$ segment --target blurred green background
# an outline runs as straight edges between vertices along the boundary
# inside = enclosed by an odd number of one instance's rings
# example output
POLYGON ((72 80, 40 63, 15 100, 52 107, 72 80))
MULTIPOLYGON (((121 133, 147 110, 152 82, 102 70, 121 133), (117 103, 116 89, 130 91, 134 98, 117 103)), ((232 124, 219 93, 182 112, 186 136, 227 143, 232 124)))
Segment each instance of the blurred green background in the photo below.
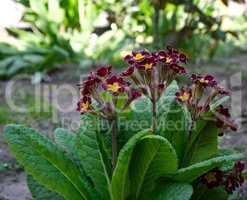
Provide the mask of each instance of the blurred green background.
POLYGON ((247 4, 245 0, 128 0, 16 0, 22 11, 17 26, 6 26, 1 29, 0 50, 0 79, 8 79, 19 73, 44 74, 62 67, 64 63, 74 63, 79 67, 85 69, 108 63, 118 67, 123 65, 121 59, 128 51, 138 48, 156 49, 163 48, 168 44, 173 45, 186 53, 189 57, 191 62, 198 62, 211 59, 225 55, 247 50, 247 4))

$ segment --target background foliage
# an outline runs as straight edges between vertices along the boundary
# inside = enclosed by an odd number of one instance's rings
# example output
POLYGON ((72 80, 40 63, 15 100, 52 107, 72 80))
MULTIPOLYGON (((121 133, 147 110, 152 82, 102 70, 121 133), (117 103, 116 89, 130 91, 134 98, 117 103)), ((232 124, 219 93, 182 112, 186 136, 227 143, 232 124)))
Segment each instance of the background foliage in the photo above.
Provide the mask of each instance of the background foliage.
MULTIPOLYGON (((20 72, 26 72, 30 73, 41 72, 48 72, 58 67, 60 63, 73 62, 80 63, 80 66, 87 67, 95 66, 100 64, 109 63, 119 66, 122 64, 120 59, 128 50, 141 47, 151 49, 164 47, 167 44, 171 44, 183 50, 196 61, 211 58, 219 53, 225 53, 229 48, 238 44, 246 48, 245 40, 247 35, 245 30, 246 24, 245 16, 228 19, 229 17, 219 14, 219 6, 223 7, 227 7, 230 1, 226 0, 221 0, 215 1, 209 0, 205 1, 199 0, 177 0, 173 1, 169 0, 129 0, 125 1, 113 0, 39 0, 17 0, 26 8, 22 20, 28 24, 23 28, 8 28, 9 35, 15 37, 0 44, 0 78, 8 78, 20 72), (231 23, 224 27, 224 22, 230 20, 231 23), (225 43, 228 43, 227 49, 225 43)), ((244 3, 244 0, 234 0, 239 3, 244 3)))

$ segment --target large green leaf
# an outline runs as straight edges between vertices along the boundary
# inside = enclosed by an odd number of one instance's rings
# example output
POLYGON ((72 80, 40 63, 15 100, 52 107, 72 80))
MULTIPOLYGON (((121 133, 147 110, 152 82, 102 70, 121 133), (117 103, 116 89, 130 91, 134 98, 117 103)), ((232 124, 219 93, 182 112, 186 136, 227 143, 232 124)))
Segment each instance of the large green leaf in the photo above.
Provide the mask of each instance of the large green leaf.
POLYGON ((79 157, 81 166, 82 166, 85 172, 91 179, 94 184, 95 189, 96 189, 102 198, 107 200, 111 198, 111 189, 110 185, 111 167, 110 160, 107 153, 106 154, 105 146, 103 141, 102 136, 99 132, 99 122, 96 116, 90 115, 82 115, 81 126, 80 132, 77 135, 76 142, 76 146, 78 150, 79 157))
POLYGON ((187 183, 169 182, 164 182, 166 183, 159 182, 156 187, 151 194, 143 198, 143 200, 184 200, 188 200, 191 198, 193 191, 193 187, 187 183))
POLYGON ((58 194, 52 191, 41 185, 36 181, 35 181, 31 175, 29 175, 28 174, 27 179, 28 186, 34 200, 64 200, 64 198, 58 194))
POLYGON ((225 190, 223 189, 225 188, 219 187, 211 189, 206 188, 205 186, 200 184, 201 185, 196 186, 194 189, 195 192, 194 193, 192 196, 191 200, 207 200, 211 199, 224 200, 228 200, 228 196, 229 196, 225 190))
POLYGON ((21 125, 8 125, 5 130, 5 139, 9 145, 11 150, 14 154, 19 162, 24 166, 25 170, 35 178, 40 184, 45 185, 49 189, 55 191, 69 200, 86 200, 92 199, 92 192, 86 180, 85 181, 81 175, 80 177, 80 172, 76 165, 59 149, 51 142, 46 138, 45 138, 33 129, 27 128, 21 125))
POLYGON ((159 129, 158 133, 163 136, 172 144, 176 151, 178 158, 181 160, 183 156, 185 145, 186 140, 189 130, 189 126, 190 120, 189 116, 184 107, 183 107, 178 103, 174 100, 167 106, 165 111, 161 114, 159 116, 159 129))
POLYGON ((124 198, 138 199, 142 195, 151 190, 155 182, 159 177, 169 175, 173 173, 177 170, 177 161, 176 152, 168 141, 164 138, 160 136, 156 135, 152 135, 142 136, 142 132, 130 140, 119 154, 119 158, 116 169, 114 172, 113 180, 112 182, 114 198, 117 199, 126 199, 124 198))
POLYGON ((158 115, 158 133, 168 139, 168 141, 172 144, 176 151, 177 155, 180 160, 182 159, 185 146, 185 143, 191 121, 188 111, 180 104, 176 101, 175 94, 179 88, 176 82, 177 81, 173 81, 167 89, 165 93, 161 97, 158 103, 158 111, 157 109, 158 115))
POLYGON ((176 153, 169 141, 161 136, 155 135, 151 135, 147 136, 144 136, 137 144, 134 150, 131 161, 129 171, 130 176, 130 180, 131 196, 136 199, 140 197, 140 195, 144 196, 146 192, 153 187, 155 181, 162 176, 166 176, 171 174, 175 172, 178 167, 178 163, 176 153))
POLYGON ((188 163, 192 164, 203 161, 209 158, 210 158, 218 153, 218 136, 219 130, 215 123, 213 122, 207 122, 207 123, 202 130, 199 131, 199 133, 197 133, 197 137, 194 141, 194 142, 190 147, 189 151, 187 155, 186 160, 188 163))
POLYGON ((193 181, 210 170, 216 167, 222 167, 226 162, 239 160, 240 159, 244 156, 243 155, 239 153, 235 153, 231 155, 220 156, 204 161, 194 164, 188 167, 179 169, 175 175, 175 176, 172 177, 173 180, 180 181, 184 181, 191 182, 193 181))
POLYGON ((141 132, 140 132, 132 137, 127 143, 121 150, 119 154, 117 164, 112 177, 112 189, 113 199, 116 200, 125 200, 126 197, 129 192, 129 167, 134 149, 135 146, 138 141, 144 136, 151 133, 151 130, 146 130, 141 132))
POLYGON ((59 146, 61 148, 65 151, 70 155, 73 156, 77 156, 77 150, 75 145, 76 143, 76 135, 68 130, 61 128, 57 128, 55 131, 55 141, 59 146))

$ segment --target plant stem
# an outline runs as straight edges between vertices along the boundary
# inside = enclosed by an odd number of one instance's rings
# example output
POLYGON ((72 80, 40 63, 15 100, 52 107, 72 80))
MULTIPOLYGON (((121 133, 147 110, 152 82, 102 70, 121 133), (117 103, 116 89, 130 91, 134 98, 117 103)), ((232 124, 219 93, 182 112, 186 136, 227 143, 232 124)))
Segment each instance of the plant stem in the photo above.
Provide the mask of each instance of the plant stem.
POLYGON ((155 98, 152 102, 152 131, 154 135, 156 133, 157 125, 157 116, 156 105, 156 101, 155 98))
POLYGON ((115 169, 117 161, 117 138, 118 124, 118 120, 116 116, 111 122, 112 122, 112 165, 113 169, 115 169))

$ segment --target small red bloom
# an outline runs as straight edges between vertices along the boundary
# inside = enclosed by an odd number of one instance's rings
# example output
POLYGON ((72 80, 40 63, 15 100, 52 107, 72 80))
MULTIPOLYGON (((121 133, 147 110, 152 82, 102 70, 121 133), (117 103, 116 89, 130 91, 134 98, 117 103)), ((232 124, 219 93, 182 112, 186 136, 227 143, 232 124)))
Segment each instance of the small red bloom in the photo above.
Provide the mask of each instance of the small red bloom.
POLYGON ((155 57, 151 56, 149 56, 147 57, 140 62, 137 62, 135 65, 135 67, 140 69, 147 70, 152 70, 155 65, 156 65, 156 62, 155 57))
POLYGON ((133 100, 138 98, 142 96, 140 95, 142 95, 140 91, 136 89, 131 89, 130 94, 130 99, 133 100))
POLYGON ((96 74, 100 77, 104 77, 103 78, 111 74, 111 72, 112 66, 104 66, 100 68, 99 68, 96 73, 98 73, 96 74))
POLYGON ((214 169, 205 174, 201 177, 201 182, 207 186, 207 187, 211 189, 212 188, 220 186, 223 182, 223 173, 217 168, 214 169))
POLYGON ((228 176, 226 179, 225 186, 225 188, 228 193, 232 193, 235 189, 242 186, 244 182, 244 177, 242 176, 242 172, 244 169, 244 163, 240 162, 242 161, 237 161, 239 162, 236 162, 233 170, 228 176))
POLYGON ((134 67, 132 66, 131 65, 128 69, 123 72, 122 72, 121 76, 126 77, 131 76, 134 72, 134 67))
POLYGON ((178 92, 176 92, 176 97, 178 101, 183 102, 181 103, 188 102, 190 100, 191 96, 191 91, 192 90, 183 88, 178 92))
POLYGON ((83 96, 77 104, 77 111, 81 113, 82 114, 90 111, 91 109, 92 111, 91 98, 87 96, 83 96))
POLYGON ((146 57, 151 55, 148 51, 142 50, 135 50, 137 51, 133 51, 131 55, 129 55, 125 56, 124 60, 128 62, 130 65, 131 63, 131 65, 141 61, 146 58, 146 57))
POLYGON ((237 126, 231 119, 231 115, 228 108, 226 108, 221 105, 217 107, 216 112, 216 125, 220 128, 227 129, 225 128, 230 128, 231 130, 236 131, 238 127, 237 126))
POLYGON ((217 85, 217 82, 213 76, 208 74, 209 75, 205 75, 204 77, 194 74, 193 73, 190 79, 192 80, 192 82, 200 85, 204 87, 213 87, 217 85))
POLYGON ((113 76, 107 79, 106 80, 106 84, 103 86, 105 90, 109 91, 110 92, 115 95, 116 95, 121 92, 124 92, 125 90, 126 85, 127 87, 127 82, 121 77, 115 76, 113 76))
POLYGON ((214 89, 215 89, 218 94, 225 95, 230 95, 229 91, 227 91, 222 87, 218 85, 215 85, 214 89))
POLYGON ((177 73, 181 74, 185 74, 186 73, 186 69, 185 68, 180 66, 176 64, 172 64, 171 67, 171 69, 177 73))
POLYGON ((185 64, 187 63, 188 59, 186 55, 182 53, 179 55, 179 58, 180 62, 181 62, 185 64))

